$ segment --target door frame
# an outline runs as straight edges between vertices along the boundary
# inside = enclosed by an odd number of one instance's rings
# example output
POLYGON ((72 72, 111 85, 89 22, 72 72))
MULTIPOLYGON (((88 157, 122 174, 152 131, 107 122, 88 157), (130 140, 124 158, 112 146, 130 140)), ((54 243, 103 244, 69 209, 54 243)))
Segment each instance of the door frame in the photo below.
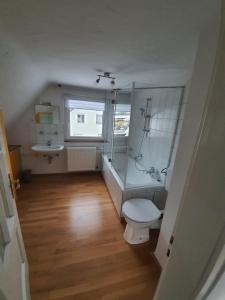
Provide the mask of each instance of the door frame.
MULTIPOLYGON (((8 185, 10 185, 11 191, 9 191, 11 197, 9 199, 11 203, 13 214, 7 215, 1 195, 0 204, 0 223, 3 235, 3 242, 5 245, 5 251, 7 251, 7 248, 14 239, 17 241, 18 245, 19 252, 21 259, 21 274, 22 288, 23 300, 30 300, 29 270, 28 262, 24 245, 18 214, 16 204, 16 191, 15 187, 13 183, 13 176, 12 171, 7 142, 6 133, 4 125, 3 111, 0 108, 0 126, 1 136, 0 134, 1 142, 3 159, 5 163, 3 167, 7 170, 5 176, 7 177, 8 185)), ((2 296, 1 291, 0 292, 0 296, 2 296)))
MULTIPOLYGON (((188 199, 188 195, 190 190, 190 186, 193 182, 192 175, 197 166, 199 167, 198 170, 204 172, 204 168, 201 168, 197 165, 198 154, 204 142, 207 148, 207 140, 204 140, 204 130, 207 130, 207 123, 209 122, 210 116, 209 112, 213 107, 212 103, 216 101, 219 106, 225 98, 222 100, 222 95, 221 83, 225 76, 225 70, 225 61, 224 55, 225 47, 225 15, 224 11, 225 7, 225 1, 222 0, 220 35, 216 57, 213 71, 212 73, 209 91, 205 105, 204 113, 202 117, 199 133, 196 142, 195 147, 189 167, 185 185, 176 219, 174 230, 175 241, 177 230, 181 233, 180 226, 183 213, 188 199), (218 87, 220 88, 221 94, 218 93, 218 87)), ((225 240, 225 219, 221 221, 220 232, 212 250, 211 254, 205 266, 200 279, 196 283, 190 300, 201 300, 206 298, 206 297, 215 285, 222 270, 224 270, 224 266, 225 258, 221 259, 218 259, 224 250, 225 240), (215 270, 216 267, 218 272, 212 278, 212 274, 215 270)), ((165 287, 165 281, 169 276, 174 275, 178 278, 180 274, 171 274, 171 269, 170 268, 172 259, 174 259, 173 250, 173 244, 170 250, 170 255, 161 275, 159 283, 155 295, 154 300, 159 300, 163 299, 162 295, 163 295, 162 291, 165 287)), ((173 286, 175 285, 170 282, 167 287, 167 291, 173 286)), ((214 157, 215 161, 218 157, 214 157)), ((193 245, 189 245, 190 249, 193 245)), ((220 152, 224 149, 222 148, 220 152)))

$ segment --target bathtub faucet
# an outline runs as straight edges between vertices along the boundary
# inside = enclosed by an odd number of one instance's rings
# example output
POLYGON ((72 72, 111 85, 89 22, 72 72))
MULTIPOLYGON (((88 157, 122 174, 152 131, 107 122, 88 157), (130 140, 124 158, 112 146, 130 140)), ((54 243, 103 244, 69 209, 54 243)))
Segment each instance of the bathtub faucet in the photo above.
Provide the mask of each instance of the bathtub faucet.
POLYGON ((146 173, 151 175, 155 173, 156 170, 153 166, 149 168, 150 169, 146 171, 146 173))
POLYGON ((159 182, 161 181, 160 173, 158 169, 152 166, 153 167, 148 168, 150 169, 145 172, 151 176, 151 177, 159 182))
POLYGON ((143 154, 139 153, 141 154, 139 154, 134 157, 135 161, 138 161, 142 159, 143 158, 143 154))

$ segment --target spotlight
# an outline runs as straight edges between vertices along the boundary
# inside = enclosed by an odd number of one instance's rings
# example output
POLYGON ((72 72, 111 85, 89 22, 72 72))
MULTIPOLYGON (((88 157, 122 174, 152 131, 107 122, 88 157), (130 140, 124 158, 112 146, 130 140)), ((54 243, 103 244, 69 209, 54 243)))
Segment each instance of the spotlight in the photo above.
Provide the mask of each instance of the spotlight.
POLYGON ((111 85, 115 85, 115 80, 116 78, 111 76, 111 73, 109 72, 105 72, 102 74, 97 74, 97 76, 96 83, 99 84, 99 83, 102 78, 105 79, 109 79, 111 84, 111 85))

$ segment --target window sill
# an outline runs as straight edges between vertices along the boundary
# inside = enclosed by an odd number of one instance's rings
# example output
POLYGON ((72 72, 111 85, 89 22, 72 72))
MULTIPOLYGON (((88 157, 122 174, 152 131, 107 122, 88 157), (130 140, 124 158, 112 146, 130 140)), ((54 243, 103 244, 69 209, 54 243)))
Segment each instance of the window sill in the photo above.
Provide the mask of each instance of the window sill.
POLYGON ((81 143, 79 142, 84 142, 91 143, 89 142, 97 143, 101 143, 108 142, 102 138, 74 138, 68 139, 70 138, 66 139, 65 138, 64 142, 74 143, 78 142, 81 143))

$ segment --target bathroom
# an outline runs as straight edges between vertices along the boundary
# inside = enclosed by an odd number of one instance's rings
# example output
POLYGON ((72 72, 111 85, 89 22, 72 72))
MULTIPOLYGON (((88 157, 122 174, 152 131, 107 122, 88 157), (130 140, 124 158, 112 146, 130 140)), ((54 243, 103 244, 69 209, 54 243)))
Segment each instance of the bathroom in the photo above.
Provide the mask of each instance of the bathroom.
MULTIPOLYGON (((26 181, 21 177, 22 190, 17 192, 22 201, 19 205, 20 214, 24 209, 23 202, 30 194, 31 204, 26 204, 29 210, 43 212, 43 205, 49 210, 52 206, 51 201, 55 201, 58 208, 62 205, 57 199, 64 202, 64 196, 58 196, 62 189, 66 192, 68 184, 79 190, 78 195, 69 188, 69 199, 72 196, 78 199, 78 204, 68 202, 68 210, 76 235, 88 234, 87 243, 91 248, 90 235, 99 231, 99 225, 101 228, 100 233, 107 226, 109 216, 113 225, 120 232, 117 238, 131 249, 135 250, 135 256, 141 258, 143 249, 149 253, 163 264, 165 257, 162 253, 167 247, 157 242, 163 218, 174 165, 187 103, 187 86, 150 86, 133 82, 129 87, 106 91, 55 84, 48 86, 28 110, 22 125, 26 124, 25 133, 26 142, 20 150, 23 172, 31 171, 33 175, 26 181), (107 215, 99 204, 103 200, 99 196, 103 187, 99 187, 99 177, 96 173, 102 175, 114 208, 106 220, 102 221, 107 215), (78 127, 77 123, 87 121, 91 111, 91 118, 97 121, 97 116, 101 115, 100 130, 98 126, 78 127), (68 115, 74 114, 77 122, 72 129, 68 126, 68 115), (93 187, 82 196, 83 186, 89 184, 93 187), (38 197, 48 202, 42 202, 40 208, 35 208, 38 197), (82 207, 82 202, 87 197, 94 209, 90 209, 88 202, 82 207), (93 136, 85 137, 79 136, 84 132, 88 132, 94 132, 93 136), (149 208, 145 203, 138 207, 142 200, 152 203, 149 208), (39 190, 36 197, 33 193, 39 186, 43 191, 39 190), (97 181, 97 195, 93 192, 97 181), (132 206, 124 208, 129 201, 132 206), (46 190, 47 186, 51 187, 53 183, 51 190, 46 190), (53 190, 58 188, 57 195, 53 190), (50 197, 49 191, 54 197, 50 197), (89 214, 89 220, 85 219, 89 214), (84 115, 83 119, 79 116, 84 115)), ((33 227, 31 232, 38 234, 33 227)))
MULTIPOLYGON (((139 197, 150 198, 157 202, 159 208, 164 210, 166 196, 165 189, 165 184, 170 182, 166 178, 170 177, 176 152, 185 105, 183 97, 184 95, 184 87, 145 87, 141 88, 140 85, 133 83, 133 87, 129 90, 116 92, 117 103, 114 98, 114 124, 117 116, 123 114, 122 110, 125 109, 129 110, 130 117, 129 124, 129 133, 124 136, 117 132, 114 125, 114 130, 112 135, 110 149, 105 155, 103 161, 103 169, 111 170, 113 174, 117 174, 115 177, 122 191, 121 199, 125 200, 129 198, 139 197), (125 107, 125 104, 119 96, 124 93, 130 97, 130 106, 125 107)), ((112 199, 118 200, 118 194, 116 198, 112 193, 112 199)), ((121 215, 121 209, 117 212, 121 215)))
POLYGON ((214 81, 222 44, 219 1, 162 2, 158 5, 152 1, 134 2, 119 1, 115 4, 108 1, 76 1, 67 4, 55 1, 53 11, 51 1, 15 3, 11 0, 0 4, 0 34, 2 42, 0 46, 0 207, 0 299, 14 300, 47 299, 127 299, 181 300, 184 292, 189 290, 184 300, 197 300, 204 299, 190 297, 195 290, 215 246, 218 236, 210 234, 211 226, 219 231, 222 227, 223 203, 218 200, 221 189, 212 187, 222 182, 223 174, 215 154, 223 149, 220 129, 223 109, 221 86, 214 90, 214 81), (214 163, 218 164, 216 169, 221 179, 216 182, 207 171, 214 163), (210 112, 218 122, 213 122, 217 135, 211 137, 212 130, 206 130, 210 123, 210 112), (201 164, 197 165, 198 151, 203 151, 201 164), (204 151, 214 151, 214 159, 206 155, 204 151), (207 145, 209 136, 213 142, 207 145), (213 148, 221 142, 221 147, 213 148), (214 202, 213 210, 210 195, 214 202))
POLYGON ((47 174, 54 173, 96 171, 101 171, 121 222, 124 217, 122 210, 123 203, 128 199, 141 198, 151 200, 160 211, 160 219, 153 223, 150 228, 160 228, 166 201, 167 192, 175 158, 185 106, 185 86, 149 86, 134 82, 123 88, 103 92, 100 90, 78 89, 56 84, 48 87, 36 102, 33 117, 30 121, 27 134, 31 141, 27 152, 23 153, 24 168, 32 168, 32 174, 42 173, 45 168, 47 174), (91 119, 96 119, 97 115, 102 117, 97 127, 95 122, 91 123, 91 119), (50 152, 46 147, 53 147, 50 152), (83 120, 78 120, 82 114, 83 120), (62 148, 56 150, 57 145, 62 148), (73 118, 75 123, 70 122, 73 118))

